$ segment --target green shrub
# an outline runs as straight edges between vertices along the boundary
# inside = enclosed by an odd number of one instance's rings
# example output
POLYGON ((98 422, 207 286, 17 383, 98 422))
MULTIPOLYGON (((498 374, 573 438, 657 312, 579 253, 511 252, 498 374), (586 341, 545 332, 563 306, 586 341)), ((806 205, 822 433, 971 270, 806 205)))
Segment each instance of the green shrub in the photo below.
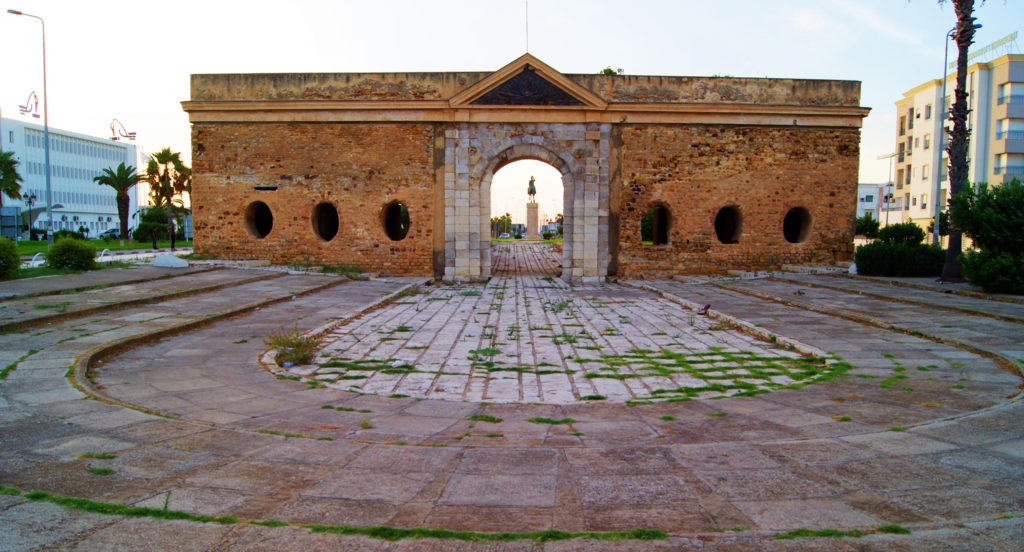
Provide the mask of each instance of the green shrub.
POLYGON ((132 234, 132 238, 138 242, 144 242, 152 240, 151 230, 156 229, 156 236, 158 240, 164 240, 169 239, 166 222, 162 223, 147 221, 142 221, 132 234))
POLYGON ((1017 178, 1010 182, 991 188, 986 183, 979 183, 977 189, 968 185, 951 200, 951 212, 954 225, 972 240, 974 245, 981 252, 971 252, 959 257, 965 278, 972 284, 994 292, 1024 293, 1024 190, 1024 185, 1017 178))
POLYGON ((0 279, 10 279, 17 275, 20 270, 21 264, 21 259, 18 253, 16 243, 8 238, 0 237, 0 279))
POLYGON ((892 276, 932 276, 941 274, 945 258, 945 252, 940 246, 917 243, 876 241, 857 248, 855 258, 858 273, 865 275, 892 276))
POLYGON ((878 239, 883 242, 898 243, 909 243, 918 244, 924 241, 925 235, 924 231, 917 225, 911 222, 905 222, 886 226, 878 231, 878 239))
POLYGON ((858 247, 855 254, 855 260, 858 274, 885 276, 931 276, 941 274, 945 258, 945 251, 937 245, 926 245, 922 243, 925 237, 924 231, 914 223, 907 222, 887 226, 878 231, 878 240, 874 242, 858 247))
POLYGON ((67 238, 62 238, 55 242, 49 249, 46 254, 47 265, 52 268, 79 270, 88 270, 93 269, 95 264, 96 248, 88 242, 67 238))
POLYGON ((856 219, 856 226, 855 235, 862 235, 870 239, 876 238, 879 230, 879 222, 872 218, 871 214, 867 213, 862 217, 856 219))
POLYGON ((550 231, 544 231, 542 235, 543 239, 548 240, 552 239, 554 235, 554 233, 550 231))
POLYGON ((77 240, 85 240, 86 238, 84 234, 80 232, 65 229, 54 232, 54 241, 65 238, 69 238, 77 240))
POLYGON ((959 257, 964 277, 972 284, 991 292, 1002 293, 1024 293, 1024 254, 996 253, 985 250, 968 252, 959 257))

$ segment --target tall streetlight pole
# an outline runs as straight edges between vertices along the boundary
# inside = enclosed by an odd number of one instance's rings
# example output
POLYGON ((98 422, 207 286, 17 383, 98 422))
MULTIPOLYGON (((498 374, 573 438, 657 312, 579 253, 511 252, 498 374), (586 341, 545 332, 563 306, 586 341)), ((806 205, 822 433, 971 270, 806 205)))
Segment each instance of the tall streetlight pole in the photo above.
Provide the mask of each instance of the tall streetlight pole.
POLYGON ((53 244, 53 225, 51 179, 50 152, 48 125, 48 106, 46 76, 46 62, 45 21, 40 17, 12 9, 8 9, 7 12, 14 15, 25 16, 34 18, 40 21, 42 28, 43 83, 44 123, 45 178, 46 186, 46 202, 48 221, 47 238, 48 246, 53 244))

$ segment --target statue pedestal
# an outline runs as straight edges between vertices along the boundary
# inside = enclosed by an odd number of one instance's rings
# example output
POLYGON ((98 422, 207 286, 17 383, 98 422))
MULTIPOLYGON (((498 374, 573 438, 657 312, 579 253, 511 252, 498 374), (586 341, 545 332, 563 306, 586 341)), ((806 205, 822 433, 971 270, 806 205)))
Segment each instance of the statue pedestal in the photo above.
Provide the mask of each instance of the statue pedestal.
POLYGON ((542 239, 539 233, 538 210, 538 204, 535 202, 529 202, 526 204, 527 210, 527 224, 526 239, 542 239))

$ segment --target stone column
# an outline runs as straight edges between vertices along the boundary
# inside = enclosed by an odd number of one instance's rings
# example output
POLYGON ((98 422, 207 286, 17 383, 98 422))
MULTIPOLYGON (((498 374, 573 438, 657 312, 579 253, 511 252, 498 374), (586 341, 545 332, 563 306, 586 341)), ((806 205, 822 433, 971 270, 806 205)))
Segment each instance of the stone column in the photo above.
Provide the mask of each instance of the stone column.
POLYGON ((540 239, 539 231, 538 212, 538 204, 535 202, 529 202, 526 204, 527 210, 527 226, 526 239, 540 239))

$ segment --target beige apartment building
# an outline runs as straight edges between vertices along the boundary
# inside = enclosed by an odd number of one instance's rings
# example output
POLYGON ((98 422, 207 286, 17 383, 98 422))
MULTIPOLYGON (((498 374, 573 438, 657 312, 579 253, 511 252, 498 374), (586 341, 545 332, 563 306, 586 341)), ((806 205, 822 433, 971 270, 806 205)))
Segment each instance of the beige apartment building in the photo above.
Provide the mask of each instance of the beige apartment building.
MULTIPOLYGON (((895 148, 894 181, 891 200, 884 204, 879 220, 891 223, 911 221, 926 229, 934 218, 936 182, 939 186, 938 199, 942 210, 947 209, 948 189, 948 157, 945 148, 943 124, 950 129, 953 122, 943 119, 943 114, 948 112, 955 85, 955 72, 947 75, 946 98, 942 98, 942 81, 938 79, 928 81, 904 93, 903 98, 896 102, 897 122, 895 148)), ((989 61, 969 65, 967 78, 970 142, 968 151, 969 179, 971 183, 986 182, 997 185, 1015 178, 1024 180, 1024 54, 1008 54, 989 61)))

